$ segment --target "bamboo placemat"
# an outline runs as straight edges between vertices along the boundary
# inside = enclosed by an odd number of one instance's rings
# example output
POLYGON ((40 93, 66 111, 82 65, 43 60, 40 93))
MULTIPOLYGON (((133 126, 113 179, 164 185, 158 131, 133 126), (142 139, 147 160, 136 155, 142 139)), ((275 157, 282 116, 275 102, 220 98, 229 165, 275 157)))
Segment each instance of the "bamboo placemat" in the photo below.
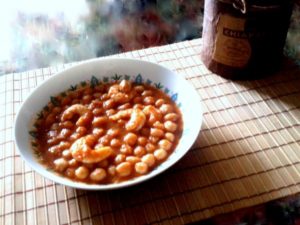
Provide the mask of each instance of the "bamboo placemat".
POLYGON ((52 182, 33 172, 21 159, 14 144, 13 137, 13 124, 16 111, 28 93, 42 81, 71 64, 7 75, 0 77, 0 97, 1 101, 0 120, 0 224, 131 224, 182 224, 197 221, 219 214, 254 205, 300 192, 300 68, 292 67, 272 77, 255 81, 232 82, 209 72, 198 58, 202 40, 195 40, 120 54, 114 57, 139 58, 159 63, 173 69, 183 76, 198 90, 204 110, 204 120, 201 132, 196 142, 188 153, 180 162, 163 174, 143 184, 125 189, 108 192, 90 192, 72 189, 52 182))

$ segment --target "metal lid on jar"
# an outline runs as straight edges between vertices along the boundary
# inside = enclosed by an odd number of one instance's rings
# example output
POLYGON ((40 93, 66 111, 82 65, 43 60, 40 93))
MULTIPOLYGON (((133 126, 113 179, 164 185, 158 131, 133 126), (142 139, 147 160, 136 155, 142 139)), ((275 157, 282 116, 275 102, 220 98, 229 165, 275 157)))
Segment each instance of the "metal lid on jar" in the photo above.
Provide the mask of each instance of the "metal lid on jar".
POLYGON ((249 11, 271 10, 276 10, 280 8, 283 4, 288 4, 294 1, 292 0, 217 0, 220 2, 228 4, 232 4, 233 8, 237 9, 238 10, 243 14, 245 14, 249 11))

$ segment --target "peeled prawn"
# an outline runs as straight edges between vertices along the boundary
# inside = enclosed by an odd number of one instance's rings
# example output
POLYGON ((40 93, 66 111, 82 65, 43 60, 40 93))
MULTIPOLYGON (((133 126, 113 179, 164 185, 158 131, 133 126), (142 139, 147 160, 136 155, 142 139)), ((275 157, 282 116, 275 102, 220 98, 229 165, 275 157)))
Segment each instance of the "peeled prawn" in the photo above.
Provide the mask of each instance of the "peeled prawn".
POLYGON ((131 109, 126 109, 118 111, 116 114, 110 116, 109 118, 112 120, 116 121, 120 119, 129 118, 131 115, 133 110, 131 109))
POLYGON ((126 130, 131 131, 137 131, 141 129, 144 125, 146 121, 146 116, 141 109, 135 108, 137 109, 133 109, 131 115, 130 119, 126 124, 125 126, 126 130))
POLYGON ((63 113, 61 119, 64 121, 71 119, 75 114, 82 116, 83 115, 87 112, 89 111, 87 107, 83 105, 79 104, 74 104, 76 105, 73 105, 67 108, 63 113))
POLYGON ((94 149, 91 148, 89 144, 88 137, 87 136, 83 137, 82 137, 74 142, 71 147, 70 149, 72 155, 74 159, 80 162, 87 163, 97 163, 109 157, 113 152, 112 148, 108 146, 98 147, 94 149))
POLYGON ((92 115, 90 111, 86 106, 80 104, 76 104, 67 108, 63 113, 61 117, 61 120, 64 121, 72 119, 74 115, 78 115, 80 116, 76 124, 78 125, 82 125, 84 124, 86 120, 88 120, 91 115, 92 115))

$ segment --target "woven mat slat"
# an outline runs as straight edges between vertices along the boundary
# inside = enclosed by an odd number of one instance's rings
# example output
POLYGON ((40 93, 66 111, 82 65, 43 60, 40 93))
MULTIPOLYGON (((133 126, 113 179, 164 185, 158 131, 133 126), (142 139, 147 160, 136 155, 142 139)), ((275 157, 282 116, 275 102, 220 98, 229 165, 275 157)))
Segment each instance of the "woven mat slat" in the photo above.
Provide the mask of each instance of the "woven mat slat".
POLYGON ((74 63, 1 76, 0 81, 0 168, 0 224, 172 224, 183 224, 197 221, 217 215, 299 193, 300 187, 300 69, 290 65, 283 71, 274 76, 254 81, 233 81, 227 80, 208 71, 199 58, 201 38, 169 45, 118 54, 113 57, 122 57, 143 59, 161 64, 177 72, 188 80, 201 96, 204 113, 204 120, 201 132, 188 154, 173 167, 156 178, 137 186, 110 192, 90 192, 77 190, 53 183, 31 170, 20 157, 13 141, 13 124, 17 110, 28 94, 39 84, 57 72, 76 64, 74 63))

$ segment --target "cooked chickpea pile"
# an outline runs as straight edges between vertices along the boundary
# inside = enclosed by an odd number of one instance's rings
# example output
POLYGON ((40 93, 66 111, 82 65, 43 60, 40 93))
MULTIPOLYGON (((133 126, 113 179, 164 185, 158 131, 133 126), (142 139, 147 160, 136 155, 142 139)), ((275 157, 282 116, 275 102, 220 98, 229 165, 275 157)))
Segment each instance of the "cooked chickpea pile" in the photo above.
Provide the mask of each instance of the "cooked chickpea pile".
POLYGON ((55 171, 71 179, 89 183, 101 183, 105 184, 119 182, 146 174, 165 160, 175 148, 181 136, 183 124, 181 114, 178 108, 167 95, 160 90, 146 84, 135 84, 125 80, 118 82, 93 85, 89 82, 85 82, 73 90, 69 90, 56 97, 52 97, 51 100, 41 113, 35 124, 36 130, 34 144, 42 162, 55 171))

